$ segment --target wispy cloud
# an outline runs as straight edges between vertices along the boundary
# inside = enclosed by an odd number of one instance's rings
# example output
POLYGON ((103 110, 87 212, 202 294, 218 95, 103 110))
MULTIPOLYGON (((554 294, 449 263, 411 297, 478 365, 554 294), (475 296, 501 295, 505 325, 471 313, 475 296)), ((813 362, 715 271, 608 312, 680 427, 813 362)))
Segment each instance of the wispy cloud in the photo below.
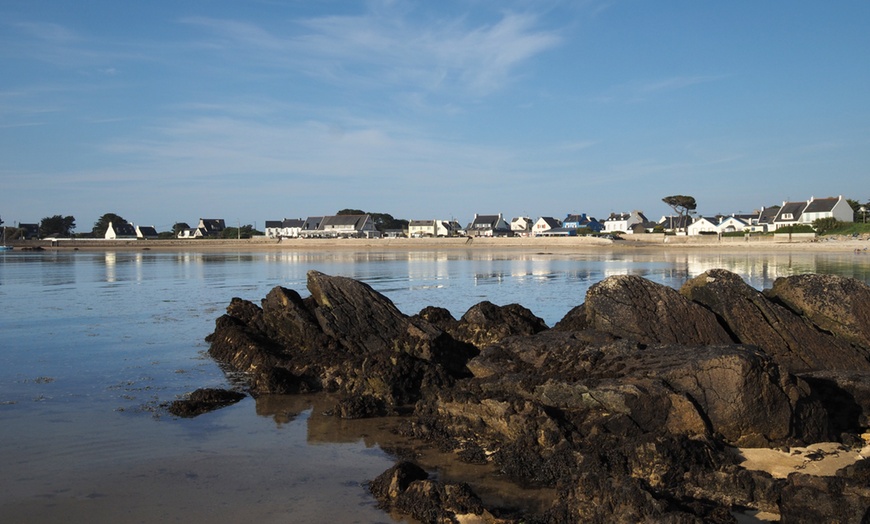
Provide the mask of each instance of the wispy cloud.
POLYGON ((614 86, 595 99, 599 102, 610 103, 618 102, 623 103, 638 103, 643 102, 654 96, 690 88, 704 84, 718 82, 728 78, 728 75, 718 74, 709 74, 707 75, 678 75, 651 80, 633 81, 614 86))
POLYGON ((519 67, 533 57, 560 44, 562 38, 558 29, 540 27, 537 15, 525 13, 504 13, 493 23, 470 24, 464 17, 448 19, 429 19, 410 16, 406 13, 380 10, 356 16, 331 16, 290 21, 279 28, 268 29, 249 22, 198 17, 183 19, 184 23, 200 26, 209 31, 210 37, 200 44, 202 48, 242 54, 272 61, 276 65, 290 66, 311 76, 333 82, 354 81, 430 91, 460 89, 467 94, 486 95, 503 87, 513 79, 519 67))
POLYGON ((637 92, 644 93, 648 93, 662 91, 669 91, 682 89, 704 83, 714 82, 726 78, 724 75, 698 75, 694 76, 676 76, 668 78, 660 79, 642 84, 636 88, 637 92))

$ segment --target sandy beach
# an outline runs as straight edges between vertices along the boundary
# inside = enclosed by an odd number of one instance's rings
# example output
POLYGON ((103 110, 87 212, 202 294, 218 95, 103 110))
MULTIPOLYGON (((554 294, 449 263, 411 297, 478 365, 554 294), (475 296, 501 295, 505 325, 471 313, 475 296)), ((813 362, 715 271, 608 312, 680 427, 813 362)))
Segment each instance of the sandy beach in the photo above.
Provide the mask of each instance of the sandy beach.
POLYGON ((38 247, 49 250, 149 250, 186 251, 311 251, 336 250, 365 251, 414 250, 498 250, 563 254, 583 252, 652 250, 656 251, 713 250, 724 252, 850 252, 858 254, 870 253, 870 234, 859 237, 846 237, 790 238, 786 236, 715 237, 711 236, 666 236, 659 234, 626 235, 620 240, 590 237, 583 237, 437 238, 325 239, 270 239, 261 237, 250 239, 130 240, 75 239, 20 241, 13 244, 15 250, 26 250, 38 247))

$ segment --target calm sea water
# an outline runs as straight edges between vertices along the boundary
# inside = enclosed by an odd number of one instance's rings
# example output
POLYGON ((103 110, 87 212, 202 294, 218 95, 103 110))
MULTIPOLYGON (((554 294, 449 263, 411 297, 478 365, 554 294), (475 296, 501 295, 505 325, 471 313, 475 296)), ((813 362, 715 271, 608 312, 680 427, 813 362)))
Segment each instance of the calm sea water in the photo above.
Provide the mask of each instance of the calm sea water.
MULTIPOLYGON (((252 253, 58 252, 0 254, 0 467, 2 471, 0 514, 5 522, 149 522, 158 521, 209 522, 393 522, 397 519, 378 510, 363 485, 392 465, 395 458, 381 449, 407 446, 384 430, 384 421, 339 421, 321 414, 328 400, 316 397, 248 399, 234 406, 190 420, 174 419, 158 406, 202 386, 227 387, 228 379, 207 355, 204 340, 233 296, 259 301, 277 284, 307 294, 305 276, 309 269, 360 279, 391 298, 402 311, 410 315, 429 305, 445 307, 457 317, 483 299, 501 305, 520 303, 552 325, 582 301, 589 286, 611 275, 634 274, 674 287, 710 268, 725 268, 740 274, 755 288, 769 288, 777 277, 810 272, 839 274, 870 282, 870 255, 841 254, 597 254, 559 255, 454 250, 448 251, 333 253, 287 252, 252 253)), ((487 470, 453 464, 434 454, 424 459, 440 476, 479 480, 479 491, 495 500, 509 489, 487 470)))

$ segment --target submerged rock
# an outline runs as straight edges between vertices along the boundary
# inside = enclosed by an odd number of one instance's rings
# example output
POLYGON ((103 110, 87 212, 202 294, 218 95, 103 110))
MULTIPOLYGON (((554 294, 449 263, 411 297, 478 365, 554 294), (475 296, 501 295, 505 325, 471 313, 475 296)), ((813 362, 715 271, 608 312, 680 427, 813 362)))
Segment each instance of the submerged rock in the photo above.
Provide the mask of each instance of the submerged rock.
POLYGON ((369 488, 382 508, 395 510, 426 523, 444 523, 461 522, 470 524, 496 521, 484 508, 479 498, 467 484, 446 482, 432 480, 422 468, 410 462, 402 462, 388 470, 370 483, 369 488))
POLYGON ((179 417, 190 418, 236 403, 245 398, 244 394, 239 392, 221 389, 209 388, 196 389, 188 398, 174 401, 169 404, 168 411, 172 414, 179 417))

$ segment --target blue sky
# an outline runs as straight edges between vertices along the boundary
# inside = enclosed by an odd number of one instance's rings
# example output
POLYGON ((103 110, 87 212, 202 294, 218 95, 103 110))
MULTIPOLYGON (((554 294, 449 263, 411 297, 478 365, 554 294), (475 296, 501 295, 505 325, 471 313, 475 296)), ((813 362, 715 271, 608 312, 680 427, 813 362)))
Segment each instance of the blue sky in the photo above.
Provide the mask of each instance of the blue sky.
POLYGON ((639 209, 655 220, 670 210, 660 199, 673 193, 695 196, 700 214, 744 212, 790 200, 841 195, 864 202, 870 197, 870 2, 746 1, 438 1, 232 1, 5 0, 0 6, 0 212, 5 222, 37 222, 48 215, 74 215, 78 232, 89 231, 100 215, 110 212, 165 231, 178 221, 194 223, 201 217, 262 226, 265 220, 332 214, 345 207, 410 219, 455 218, 466 224, 474 213, 558 217, 581 211, 603 219, 610 213, 639 209))

